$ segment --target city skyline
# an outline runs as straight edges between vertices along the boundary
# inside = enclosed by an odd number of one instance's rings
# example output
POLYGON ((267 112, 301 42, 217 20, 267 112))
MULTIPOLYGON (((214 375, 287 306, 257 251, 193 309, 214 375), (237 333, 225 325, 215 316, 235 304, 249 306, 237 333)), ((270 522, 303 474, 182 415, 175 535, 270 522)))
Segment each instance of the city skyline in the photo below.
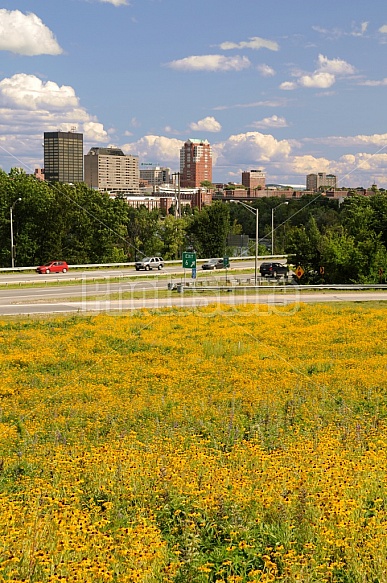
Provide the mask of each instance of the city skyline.
POLYGON ((322 172, 339 176, 339 186, 387 186, 387 134, 383 124, 387 78, 383 65, 387 46, 387 19, 379 2, 358 6, 346 0, 311 6, 307 0, 239 1, 237 12, 232 0, 197 0, 193 6, 176 0, 70 0, 51 6, 41 0, 5 0, 0 11, 0 48, 2 59, 0 72, 0 168, 22 167, 28 173, 43 165, 42 137, 44 132, 76 130, 84 135, 85 148, 115 146, 144 163, 179 169, 179 152, 187 139, 208 140, 213 151, 213 182, 237 182, 244 171, 259 167, 272 183, 303 184, 308 174, 322 172))

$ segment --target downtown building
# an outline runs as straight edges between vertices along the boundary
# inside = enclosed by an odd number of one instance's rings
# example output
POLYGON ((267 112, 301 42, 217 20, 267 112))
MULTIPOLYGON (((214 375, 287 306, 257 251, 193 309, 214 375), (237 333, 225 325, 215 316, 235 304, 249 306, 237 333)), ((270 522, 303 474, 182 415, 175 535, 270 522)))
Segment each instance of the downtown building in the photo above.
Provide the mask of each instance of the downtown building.
POLYGON ((242 172, 242 185, 246 188, 248 197, 257 197, 257 191, 265 188, 266 177, 264 172, 261 170, 252 170, 250 171, 246 171, 242 172))
POLYGON ((54 132, 44 132, 44 179, 49 182, 74 183, 83 182, 83 134, 75 132, 65 132, 58 131, 54 132))
POLYGON ((149 167, 144 168, 140 168, 140 181, 153 187, 154 192, 161 185, 169 184, 171 181, 171 169, 167 167, 163 167, 150 165, 145 165, 149 167))
POLYGON ((212 152, 210 144, 207 140, 193 139, 188 139, 184 144, 180 151, 180 187, 196 188, 201 186, 202 181, 208 181, 212 183, 212 152))
POLYGON ((93 147, 84 158, 85 176, 85 183, 92 188, 104 192, 128 194, 139 194, 139 166, 137 157, 130 155, 125 155, 120 148, 112 147, 105 148, 93 147))
POLYGON ((306 191, 312 191, 317 192, 321 189, 325 189, 334 190, 337 188, 337 179, 336 175, 331 174, 327 174, 323 172, 322 173, 312 174, 307 175, 306 180, 306 191))

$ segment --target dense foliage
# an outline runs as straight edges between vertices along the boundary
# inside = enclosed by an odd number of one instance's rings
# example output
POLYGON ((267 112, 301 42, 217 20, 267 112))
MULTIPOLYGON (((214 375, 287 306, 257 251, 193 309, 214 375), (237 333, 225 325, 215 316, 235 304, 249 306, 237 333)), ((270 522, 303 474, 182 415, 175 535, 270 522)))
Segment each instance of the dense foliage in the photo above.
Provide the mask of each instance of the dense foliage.
MULTIPOLYGON (((143 255, 162 255, 165 260, 181 258, 182 251, 193 248, 201 258, 229 255, 240 252, 227 246, 228 234, 246 233, 251 239, 249 254, 255 254, 256 215, 241 205, 217 201, 201 210, 183 211, 181 219, 173 214, 157 210, 149 211, 143 205, 138 208, 129 207, 123 197, 112 198, 89 188, 85 185, 47 184, 14 169, 8 174, 0 171, 0 267, 11 266, 10 223, 10 209, 13 208, 13 227, 17 266, 34 266, 53 259, 65 259, 69 264, 110 263, 133 261, 143 255)), ((259 254, 269 253, 273 244, 275 252, 289 255, 290 262, 303 267, 304 275, 299 283, 314 281, 329 283, 384 282, 387 269, 387 193, 375 191, 374 195, 369 197, 355 195, 342 201, 328 199, 321 194, 288 200, 275 198, 252 199, 252 208, 259 210, 259 254), (272 220, 275 224, 272 235, 272 220)))
POLYGON ((141 312, 125 315, 0 322, 1 413, 0 432, 0 580, 18 583, 77 583, 255 583, 282 582, 357 583, 385 581, 387 541, 387 400, 386 396, 387 338, 385 306, 360 305, 348 306, 291 306, 284 308, 253 306, 226 308, 214 305, 200 310, 141 312))

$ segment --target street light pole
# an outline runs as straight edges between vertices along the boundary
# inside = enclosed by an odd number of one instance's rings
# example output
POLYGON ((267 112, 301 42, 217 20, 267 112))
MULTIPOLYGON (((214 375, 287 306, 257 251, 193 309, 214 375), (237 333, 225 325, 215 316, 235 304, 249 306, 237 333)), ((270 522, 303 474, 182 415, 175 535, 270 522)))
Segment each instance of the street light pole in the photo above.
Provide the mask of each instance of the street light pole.
POLYGON ((271 213, 271 232, 272 236, 271 247, 271 251, 272 257, 274 254, 274 211, 280 206, 284 205, 288 205, 288 201, 281 202, 281 203, 275 207, 272 208, 271 213))
POLYGON ((257 286, 258 276, 258 252, 259 230, 259 211, 258 207, 256 208, 255 209, 243 202, 239 200, 234 201, 240 204, 243 206, 256 216, 256 230, 255 253, 255 286, 257 286))
POLYGON ((14 202, 10 208, 10 219, 11 239, 11 264, 13 269, 14 267, 14 255, 15 257, 14 248, 14 244, 13 223, 13 210, 17 202, 22 200, 23 199, 19 198, 14 201, 14 202))

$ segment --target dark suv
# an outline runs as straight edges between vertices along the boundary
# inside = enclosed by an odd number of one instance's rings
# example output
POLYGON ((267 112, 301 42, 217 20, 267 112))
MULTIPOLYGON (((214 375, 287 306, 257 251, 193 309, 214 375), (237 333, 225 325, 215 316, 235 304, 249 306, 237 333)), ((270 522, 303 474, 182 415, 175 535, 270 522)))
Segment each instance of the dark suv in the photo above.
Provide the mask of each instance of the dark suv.
POLYGON ((272 277, 277 278, 283 276, 287 277, 288 273, 288 269, 287 265, 282 264, 278 262, 265 262, 260 265, 260 272, 261 276, 266 277, 272 277))

